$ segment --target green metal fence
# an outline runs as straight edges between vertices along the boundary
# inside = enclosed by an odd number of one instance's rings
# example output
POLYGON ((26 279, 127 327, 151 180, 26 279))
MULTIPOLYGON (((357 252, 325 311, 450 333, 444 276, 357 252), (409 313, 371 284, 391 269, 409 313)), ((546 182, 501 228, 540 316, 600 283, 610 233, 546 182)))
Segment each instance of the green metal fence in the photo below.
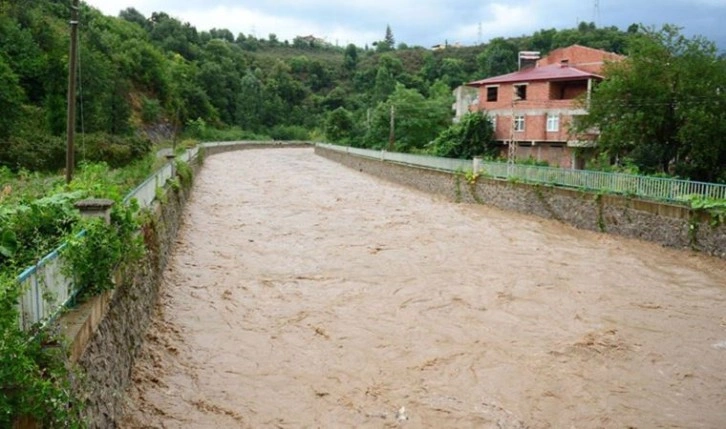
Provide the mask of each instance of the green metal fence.
POLYGON ((474 160, 464 160, 362 149, 319 143, 318 146, 353 155, 445 171, 474 171, 489 177, 520 182, 541 184, 625 195, 669 202, 682 202, 695 195, 715 199, 726 199, 726 185, 693 181, 614 173, 557 168, 474 160))

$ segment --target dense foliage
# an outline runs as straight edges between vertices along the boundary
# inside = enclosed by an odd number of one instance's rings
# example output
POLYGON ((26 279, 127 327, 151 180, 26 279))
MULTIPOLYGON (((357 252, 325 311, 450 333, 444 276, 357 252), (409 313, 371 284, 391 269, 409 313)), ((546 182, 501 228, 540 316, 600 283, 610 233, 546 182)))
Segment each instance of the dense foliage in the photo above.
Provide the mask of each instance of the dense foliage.
POLYGON ((584 128, 595 126, 601 130, 599 149, 610 157, 634 165, 642 173, 668 173, 704 181, 726 181, 726 68, 726 58, 719 56, 713 44, 698 37, 687 40, 675 27, 667 26, 659 31, 645 29, 629 39, 628 57, 622 62, 609 64, 604 71, 607 79, 596 87, 590 103, 590 113, 580 126, 584 128))
MULTIPOLYGON (((396 150, 422 149, 444 129, 450 116, 451 90, 462 83, 515 69, 518 50, 535 49, 546 51, 576 43, 622 52, 627 34, 613 27, 600 29, 589 23, 569 30, 542 30, 531 36, 508 39, 495 39, 484 45, 433 51, 420 47, 395 46, 394 30, 388 25, 372 49, 353 46, 337 47, 313 37, 297 37, 291 41, 281 41, 272 33, 265 39, 217 28, 204 32, 161 11, 145 16, 131 7, 115 17, 106 16, 83 4, 80 15, 80 67, 77 159, 81 161, 103 161, 113 166, 125 164, 149 151, 148 139, 170 138, 183 131, 198 138, 317 138, 340 139, 359 146, 381 147, 388 144, 390 107, 411 100, 417 107, 397 106, 396 150)), ((0 5, 0 110, 0 166, 56 171, 64 166, 64 144, 69 2, 61 0, 9 0, 0 5)))
POLYGON ((491 119, 487 116, 474 113, 469 113, 463 117, 459 123, 453 125, 439 135, 431 144, 432 153, 437 156, 452 158, 471 159, 476 156, 487 157, 495 157, 499 149, 493 139, 494 135, 494 131, 491 119))
MULTIPOLYGON (((81 51, 77 159, 83 161, 103 161, 113 166, 124 165, 150 151, 150 140, 174 138, 180 133, 206 140, 235 139, 324 139, 367 147, 426 152, 430 142, 451 125, 451 90, 463 83, 516 70, 518 50, 536 50, 545 55, 553 49, 578 44, 629 55, 630 60, 609 70, 612 78, 599 87, 594 98, 592 120, 582 125, 597 125, 603 128, 602 150, 608 159, 632 162, 643 172, 663 171, 706 180, 723 180, 723 111, 724 57, 718 57, 712 44, 702 40, 686 40, 673 28, 657 33, 632 24, 627 30, 584 23, 573 29, 543 29, 529 36, 493 39, 482 45, 431 50, 398 43, 389 25, 370 49, 351 45, 337 47, 311 36, 282 41, 274 34, 261 38, 218 28, 203 32, 161 11, 145 16, 131 7, 112 18, 84 5, 81 11, 81 51)), ((64 166, 65 103, 69 1, 10 0, 0 5, 0 110, 0 166, 55 171, 64 166)))
MULTIPOLYGON (((75 278, 75 285, 81 289, 80 299, 113 287, 112 276, 116 269, 134 261, 144 253, 142 238, 138 233, 137 206, 122 204, 121 200, 128 190, 148 175, 154 165, 148 158, 139 161, 121 171, 111 170, 107 164, 83 164, 68 187, 61 181, 48 182, 41 176, 18 177, 5 187, 0 197, 0 427, 12 427, 18 418, 31 418, 43 427, 82 427, 79 399, 73 396, 71 383, 74 379, 68 368, 64 340, 50 328, 42 329, 21 330, 18 324, 19 317, 17 304, 21 290, 16 279, 19 273, 64 241, 68 243, 63 251, 66 274, 75 278), (110 226, 99 219, 82 220, 73 205, 76 200, 90 196, 115 200, 110 226), (40 187, 25 185, 24 192, 16 193, 12 187, 23 186, 23 181, 43 183, 40 187)), ((178 179, 189 186, 190 169, 178 179)), ((6 170, 0 168, 0 176, 6 180, 12 176, 6 170)))

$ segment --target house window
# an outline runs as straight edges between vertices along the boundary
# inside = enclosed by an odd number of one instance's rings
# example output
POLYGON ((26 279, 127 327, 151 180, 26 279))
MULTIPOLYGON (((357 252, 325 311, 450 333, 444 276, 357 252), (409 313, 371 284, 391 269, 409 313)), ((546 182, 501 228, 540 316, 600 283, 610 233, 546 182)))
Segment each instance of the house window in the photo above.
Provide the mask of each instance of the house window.
POLYGON ((525 84, 521 84, 517 85, 514 85, 514 99, 517 100, 526 100, 527 98, 527 85, 525 84))
POLYGON ((523 115, 516 115, 514 121, 514 131, 517 132, 523 132, 525 129, 525 119, 523 115))
POLYGON ((488 87, 486 88, 487 92, 487 96, 486 101, 489 102, 496 102, 498 98, 498 87, 494 86, 492 87, 488 87))
POLYGON ((558 132, 559 130, 559 115, 553 114, 548 114, 547 116, 546 129, 547 132, 558 132))

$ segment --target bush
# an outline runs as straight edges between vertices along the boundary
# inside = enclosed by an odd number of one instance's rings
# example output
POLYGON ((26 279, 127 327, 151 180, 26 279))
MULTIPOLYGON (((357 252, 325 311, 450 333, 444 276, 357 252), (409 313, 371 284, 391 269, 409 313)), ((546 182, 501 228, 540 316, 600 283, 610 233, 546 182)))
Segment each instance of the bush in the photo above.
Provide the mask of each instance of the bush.
POLYGON ((21 169, 25 169, 33 171, 54 171, 65 167, 66 151, 66 142, 62 138, 38 132, 10 136, 5 142, 0 142, 0 165, 7 167, 14 171, 21 169))
POLYGON ((329 141, 341 143, 346 142, 350 137, 355 127, 355 123, 352 115, 349 111, 342 107, 340 107, 329 113, 324 123, 324 129, 325 135, 329 141))
POLYGON ((8 206, 0 206, 0 270, 9 270, 16 274, 13 269, 23 268, 33 263, 48 252, 59 245, 63 237, 70 232, 78 220, 78 214, 73 206, 73 202, 82 197, 82 193, 74 192, 72 193, 61 193, 29 202, 8 206))
POLYGON ((124 136, 110 135, 103 133, 80 135, 76 147, 77 160, 92 162, 103 162, 114 168, 126 166, 134 161, 141 159, 151 151, 152 144, 149 139, 136 136, 124 136))
POLYGON ((203 119, 199 118, 187 123, 185 135, 193 139, 201 141, 228 141, 251 140, 267 140, 270 136, 260 135, 250 131, 244 130, 239 127, 233 127, 220 129, 209 126, 203 119))
POLYGON ((310 136, 310 131, 304 127, 293 125, 278 125, 270 130, 270 137, 275 140, 308 140, 310 136))
MULTIPOLYGON (((6 167, 14 171, 25 169, 32 171, 57 171, 64 168, 66 163, 66 142, 63 138, 41 133, 26 133, 16 136, 12 136, 4 142, 0 142, 0 167, 6 167)), ((151 150, 152 144, 150 140, 134 136, 118 136, 101 133, 79 135, 75 143, 75 161, 105 162, 112 167, 121 167, 144 157, 151 150)))
POLYGON ((487 116, 476 113, 469 113, 462 118, 461 122, 454 124, 450 127, 442 132, 431 144, 431 150, 435 156, 454 158, 469 159, 475 156, 483 156, 488 157, 495 156, 498 149, 493 139, 494 133, 491 121, 487 116))
POLYGON ((146 124, 152 124, 158 121, 161 117, 162 112, 162 108, 159 100, 143 97, 141 103, 141 117, 142 121, 146 124))

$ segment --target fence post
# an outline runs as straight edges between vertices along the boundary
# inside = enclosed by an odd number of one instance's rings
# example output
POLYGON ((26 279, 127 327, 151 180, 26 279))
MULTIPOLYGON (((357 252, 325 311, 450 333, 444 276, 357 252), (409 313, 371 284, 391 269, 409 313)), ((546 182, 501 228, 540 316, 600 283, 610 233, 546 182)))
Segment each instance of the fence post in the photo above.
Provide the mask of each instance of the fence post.
POLYGON ((478 156, 475 156, 472 161, 472 170, 474 175, 477 175, 481 170, 482 162, 482 158, 478 156))
POLYGON ((110 214, 114 201, 109 199, 85 199, 74 203, 75 207, 80 211, 82 217, 86 218, 99 217, 103 218, 106 224, 110 224, 110 214))
POLYGON ((171 166, 171 177, 172 179, 175 175, 175 158, 176 158, 175 154, 171 153, 173 154, 167 154, 166 157, 167 161, 171 166))

